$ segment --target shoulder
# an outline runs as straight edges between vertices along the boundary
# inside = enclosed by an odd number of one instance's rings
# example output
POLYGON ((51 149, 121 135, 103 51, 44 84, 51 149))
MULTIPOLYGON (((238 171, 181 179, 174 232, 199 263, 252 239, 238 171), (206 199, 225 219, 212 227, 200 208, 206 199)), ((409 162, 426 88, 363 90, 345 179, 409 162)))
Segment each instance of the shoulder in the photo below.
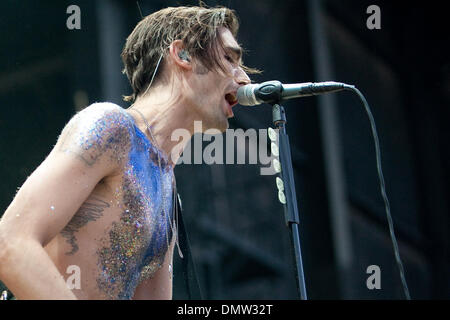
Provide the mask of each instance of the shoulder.
POLYGON ((132 119, 122 107, 113 103, 107 102, 102 102, 98 103, 94 103, 85 108, 77 113, 72 119, 81 122, 80 124, 88 125, 92 125, 94 124, 103 126, 114 127, 129 127, 132 123, 132 119))
POLYGON ((124 133, 132 128, 133 124, 131 116, 121 107, 113 103, 105 102, 94 103, 85 108, 74 115, 67 125, 67 127, 76 127, 78 131, 88 135, 103 136, 109 136, 123 131, 124 133))
POLYGON ((133 122, 131 116, 122 108, 116 104, 105 102, 92 104, 74 115, 62 132, 57 144, 59 150, 65 152, 71 152, 80 155, 84 159, 87 164, 91 164, 106 153, 108 153, 115 158, 122 158, 121 154, 125 152, 129 147, 133 130, 133 122))

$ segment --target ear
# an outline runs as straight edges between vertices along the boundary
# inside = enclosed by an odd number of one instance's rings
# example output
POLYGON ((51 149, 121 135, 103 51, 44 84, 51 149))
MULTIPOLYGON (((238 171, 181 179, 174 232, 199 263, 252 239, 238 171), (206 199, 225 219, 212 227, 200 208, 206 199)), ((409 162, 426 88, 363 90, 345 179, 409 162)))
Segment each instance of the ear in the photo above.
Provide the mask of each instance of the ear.
POLYGON ((176 40, 171 43, 169 50, 170 56, 174 63, 180 67, 185 70, 191 70, 192 68, 191 59, 185 57, 189 54, 185 52, 184 51, 183 53, 184 49, 183 41, 181 40, 176 40))

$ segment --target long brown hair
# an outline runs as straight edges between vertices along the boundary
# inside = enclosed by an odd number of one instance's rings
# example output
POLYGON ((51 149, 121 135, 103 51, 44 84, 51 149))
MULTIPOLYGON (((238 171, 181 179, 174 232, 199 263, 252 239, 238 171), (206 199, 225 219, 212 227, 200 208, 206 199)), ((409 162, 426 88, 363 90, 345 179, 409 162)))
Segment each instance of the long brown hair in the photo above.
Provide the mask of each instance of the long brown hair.
MULTIPOLYGON (((239 27, 239 22, 234 10, 223 7, 206 8, 206 7, 193 6, 191 7, 169 7, 148 15, 139 22, 127 39, 121 55, 124 66, 123 72, 127 75, 134 93, 129 96, 124 96, 124 101, 134 101, 148 87, 159 58, 166 53, 167 49, 173 41, 178 39, 183 41, 184 47, 191 57, 197 58, 209 71, 217 68, 224 70, 219 54, 218 46, 223 47, 222 39, 218 35, 219 27, 226 27, 236 38, 239 27)), ((240 65, 248 73, 259 73, 259 70, 240 65)), ((160 69, 155 77, 154 82, 158 81, 158 74, 162 74, 160 69)), ((163 67, 162 63, 159 68, 163 67)))

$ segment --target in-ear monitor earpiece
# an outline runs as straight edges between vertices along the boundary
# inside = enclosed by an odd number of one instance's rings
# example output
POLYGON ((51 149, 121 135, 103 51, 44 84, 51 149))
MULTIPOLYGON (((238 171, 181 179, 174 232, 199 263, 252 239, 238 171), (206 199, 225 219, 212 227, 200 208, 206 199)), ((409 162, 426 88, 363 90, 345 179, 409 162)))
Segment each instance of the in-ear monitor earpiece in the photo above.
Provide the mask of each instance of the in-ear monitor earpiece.
POLYGON ((189 56, 187 52, 185 50, 181 50, 179 53, 179 55, 180 59, 190 62, 189 56))

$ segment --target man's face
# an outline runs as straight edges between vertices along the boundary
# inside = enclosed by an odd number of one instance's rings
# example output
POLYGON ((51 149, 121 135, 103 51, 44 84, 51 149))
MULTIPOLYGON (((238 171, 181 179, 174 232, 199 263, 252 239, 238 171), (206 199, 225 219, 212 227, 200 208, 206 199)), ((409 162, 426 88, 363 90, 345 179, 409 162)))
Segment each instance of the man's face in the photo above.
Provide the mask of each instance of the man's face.
POLYGON ((202 122, 203 131, 214 127, 222 132, 228 128, 228 119, 234 116, 232 109, 237 103, 236 96, 237 89, 241 86, 250 83, 250 79, 240 66, 242 50, 231 33, 226 27, 219 30, 219 35, 222 39, 224 49, 219 48, 221 62, 224 67, 226 72, 220 70, 208 71, 205 67, 194 62, 193 73, 191 79, 191 87, 194 94, 193 99, 195 111, 202 122))

